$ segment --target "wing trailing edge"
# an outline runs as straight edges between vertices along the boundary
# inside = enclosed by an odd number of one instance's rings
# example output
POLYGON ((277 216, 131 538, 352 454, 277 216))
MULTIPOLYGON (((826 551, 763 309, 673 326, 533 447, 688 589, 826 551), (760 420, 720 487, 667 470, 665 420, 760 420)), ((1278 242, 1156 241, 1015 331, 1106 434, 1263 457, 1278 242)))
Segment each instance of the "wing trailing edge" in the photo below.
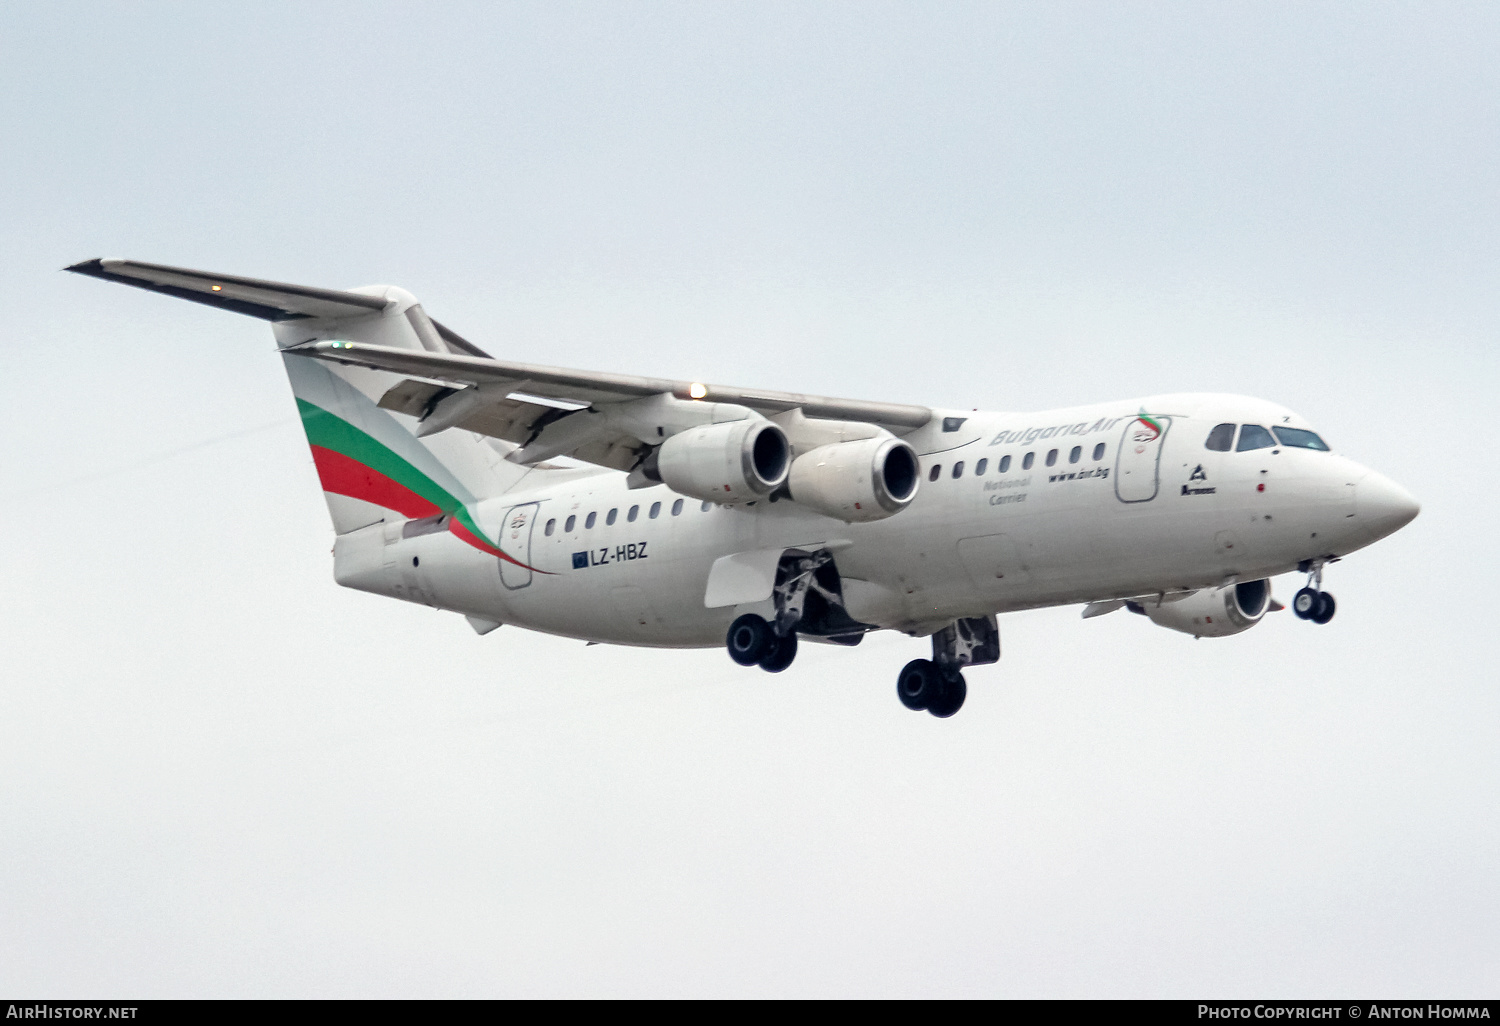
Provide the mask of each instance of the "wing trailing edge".
POLYGON ((808 417, 872 423, 904 432, 923 426, 932 419, 932 410, 923 406, 847 399, 665 379, 577 370, 476 357, 393 348, 355 342, 317 341, 287 348, 284 352, 332 362, 476 386, 492 383, 513 383, 517 391, 587 405, 615 403, 667 393, 680 399, 741 405, 769 416, 799 409, 808 417))

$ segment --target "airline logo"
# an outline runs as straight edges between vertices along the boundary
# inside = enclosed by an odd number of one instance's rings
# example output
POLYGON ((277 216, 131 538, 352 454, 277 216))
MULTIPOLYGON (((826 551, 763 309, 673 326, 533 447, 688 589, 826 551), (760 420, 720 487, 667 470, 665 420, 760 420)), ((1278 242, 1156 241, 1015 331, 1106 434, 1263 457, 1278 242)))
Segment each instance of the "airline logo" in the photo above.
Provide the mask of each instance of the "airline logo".
POLYGON ((1143 407, 1135 420, 1142 426, 1136 430, 1133 437, 1134 441, 1141 444, 1149 444, 1157 440, 1162 434, 1162 428, 1160 423, 1149 416, 1143 407))

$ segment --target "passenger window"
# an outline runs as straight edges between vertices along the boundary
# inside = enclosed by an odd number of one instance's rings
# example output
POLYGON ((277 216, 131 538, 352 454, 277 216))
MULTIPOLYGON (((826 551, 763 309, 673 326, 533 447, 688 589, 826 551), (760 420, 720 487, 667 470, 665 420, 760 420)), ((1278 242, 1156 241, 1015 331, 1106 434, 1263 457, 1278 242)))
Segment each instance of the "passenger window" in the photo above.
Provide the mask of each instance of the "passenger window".
POLYGON ((1045 462, 1047 467, 1051 467, 1055 465, 1057 461, 1058 453, 1058 449, 1053 449, 1048 452, 1045 462))
POLYGON ((958 461, 953 466, 951 474, 952 478, 957 479, 962 476, 964 465, 964 461, 958 461))
POLYGON ((554 518, 548 520, 545 529, 545 535, 549 537, 553 535, 556 525, 556 519, 554 518))
POLYGON ((1270 447, 1276 444, 1274 439, 1269 431, 1260 425, 1246 424, 1241 427, 1237 451, 1247 451, 1270 447))
POLYGON ((1009 471, 1011 460, 1011 455, 1006 455, 1001 458, 997 468, 998 473, 1003 474, 1009 471))
POLYGON ((570 533, 574 531, 577 519, 575 515, 569 515, 564 526, 564 531, 570 533))
POLYGON ((627 515, 627 521, 632 523, 636 521, 639 513, 639 505, 633 505, 630 509, 627 515))
POLYGON ((684 504, 684 500, 680 498, 674 502, 671 510, 672 516, 677 516, 681 514, 684 504))
POLYGON ((1071 450, 1069 456, 1069 464, 1077 464, 1080 460, 1082 451, 1080 446, 1074 446, 1071 450))
POLYGON ((1104 455, 1106 446, 1102 441, 1093 448, 1092 457, 1093 461, 1098 461, 1102 459, 1104 455))
POLYGON ((934 464, 931 469, 929 475, 929 480, 935 482, 939 478, 941 471, 941 464, 934 464))
POLYGON ((650 508, 648 515, 650 519, 655 519, 659 516, 661 509, 661 503, 659 502, 654 502, 650 508))
POLYGON ((614 525, 617 519, 617 508, 611 508, 606 517, 606 525, 610 526, 614 525))
POLYGON ((1034 463, 1034 452, 1028 452, 1023 459, 1022 468, 1023 470, 1027 470, 1031 469, 1034 463))
POLYGON ((592 529, 595 525, 597 518, 597 512, 590 512, 587 516, 585 523, 585 529, 592 529))
POLYGON ((1279 426, 1272 429, 1282 445, 1289 447, 1295 447, 1312 449, 1320 451, 1330 451, 1325 442, 1314 432, 1305 430, 1279 426))
POLYGON ((1208 436, 1205 445, 1206 450, 1226 452, 1231 449, 1235 428, 1234 423, 1223 423, 1214 427, 1208 436))
POLYGON ((988 463, 988 458, 982 458, 976 462, 974 472, 975 476, 983 476, 987 469, 988 463))

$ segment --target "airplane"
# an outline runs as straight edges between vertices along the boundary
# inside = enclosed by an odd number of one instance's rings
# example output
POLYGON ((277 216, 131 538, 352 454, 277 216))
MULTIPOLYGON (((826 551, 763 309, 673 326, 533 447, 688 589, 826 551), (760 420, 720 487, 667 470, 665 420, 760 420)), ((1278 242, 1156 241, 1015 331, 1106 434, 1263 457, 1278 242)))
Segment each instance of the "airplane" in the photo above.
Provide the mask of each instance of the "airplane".
POLYGON ((780 673, 793 663, 800 641, 852 646, 877 629, 930 640, 931 657, 911 660, 897 674, 897 697, 907 709, 949 718, 967 699, 964 669, 1000 660, 999 613, 1081 603, 1085 619, 1127 609, 1160 626, 1202 639, 1240 634, 1283 606, 1271 596, 1270 578, 1295 571, 1308 579, 1290 603, 1296 617, 1326 625, 1337 606, 1322 584, 1327 566, 1405 526, 1420 512, 1416 499, 1390 479, 1334 452, 1305 419, 1276 403, 1230 394, 1170 394, 1028 413, 968 411, 568 369, 498 360, 428 315, 413 294, 392 285, 329 290, 120 259, 92 259, 65 269, 268 320, 284 364, 335 530, 333 578, 342 586, 462 614, 480 635, 508 625, 591 642, 666 648, 724 647, 737 664, 780 673))

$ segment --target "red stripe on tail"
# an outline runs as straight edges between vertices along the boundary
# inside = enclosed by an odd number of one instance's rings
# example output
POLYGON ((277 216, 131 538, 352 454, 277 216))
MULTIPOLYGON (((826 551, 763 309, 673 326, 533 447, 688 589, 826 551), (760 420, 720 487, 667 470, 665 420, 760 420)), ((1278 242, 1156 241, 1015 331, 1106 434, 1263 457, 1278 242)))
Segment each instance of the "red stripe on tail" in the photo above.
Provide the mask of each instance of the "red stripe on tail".
POLYGON ((430 516, 443 512, 438 506, 388 477, 337 451, 314 445, 310 447, 323 489, 328 492, 366 501, 397 512, 412 519, 430 516))

